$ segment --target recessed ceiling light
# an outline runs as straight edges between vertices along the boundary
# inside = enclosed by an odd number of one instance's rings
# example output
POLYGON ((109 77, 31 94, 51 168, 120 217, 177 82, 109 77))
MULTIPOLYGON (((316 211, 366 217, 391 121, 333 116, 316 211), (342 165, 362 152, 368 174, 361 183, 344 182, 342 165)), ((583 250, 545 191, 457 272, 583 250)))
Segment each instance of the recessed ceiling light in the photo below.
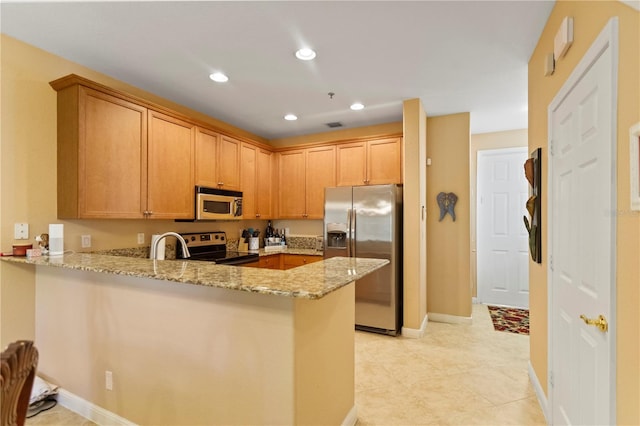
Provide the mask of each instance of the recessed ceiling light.
POLYGON ((361 103, 355 103, 350 106, 350 109, 355 111, 356 110, 360 110, 364 109, 364 105, 361 103))
POLYGON ((215 72, 209 75, 210 79, 216 82, 221 82, 219 83, 226 82, 230 79, 226 76, 226 75, 220 72, 215 72))
POLYGON ((298 117, 296 115, 292 114, 288 114, 284 116, 284 119, 289 121, 293 121, 297 120, 298 117))
POLYGON ((295 55, 298 59, 303 60, 311 60, 315 58, 317 53, 313 50, 309 48, 302 48, 297 51, 296 51, 295 55))

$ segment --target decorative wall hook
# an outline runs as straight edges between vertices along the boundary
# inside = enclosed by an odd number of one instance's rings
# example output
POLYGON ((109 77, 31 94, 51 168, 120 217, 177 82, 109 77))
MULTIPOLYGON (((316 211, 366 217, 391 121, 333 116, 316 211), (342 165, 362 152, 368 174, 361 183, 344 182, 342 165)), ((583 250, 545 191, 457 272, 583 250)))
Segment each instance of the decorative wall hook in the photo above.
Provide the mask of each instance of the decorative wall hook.
POLYGON ((455 223, 456 218, 454 209, 456 203, 458 199, 457 195, 451 192, 451 193, 440 192, 437 196, 437 202, 440 208, 440 216, 439 221, 442 221, 446 214, 449 213, 455 223))

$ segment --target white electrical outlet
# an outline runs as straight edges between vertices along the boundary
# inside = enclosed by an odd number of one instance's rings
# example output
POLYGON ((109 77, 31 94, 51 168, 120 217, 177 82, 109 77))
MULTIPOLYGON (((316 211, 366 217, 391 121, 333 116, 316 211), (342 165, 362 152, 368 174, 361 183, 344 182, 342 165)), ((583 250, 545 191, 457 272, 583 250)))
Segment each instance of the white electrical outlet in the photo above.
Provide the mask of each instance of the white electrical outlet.
POLYGON ((14 239, 19 240, 29 239, 29 227, 28 223, 16 223, 14 226, 14 239))
POLYGON ((113 390, 113 376, 112 372, 107 370, 106 372, 105 370, 105 386, 106 390, 113 390))
POLYGON ((145 240, 145 234, 143 233, 138 233, 137 236, 137 243, 140 244, 144 244, 145 240))
POLYGON ((81 244, 82 248, 87 248, 91 247, 91 235, 82 235, 81 238, 81 244))

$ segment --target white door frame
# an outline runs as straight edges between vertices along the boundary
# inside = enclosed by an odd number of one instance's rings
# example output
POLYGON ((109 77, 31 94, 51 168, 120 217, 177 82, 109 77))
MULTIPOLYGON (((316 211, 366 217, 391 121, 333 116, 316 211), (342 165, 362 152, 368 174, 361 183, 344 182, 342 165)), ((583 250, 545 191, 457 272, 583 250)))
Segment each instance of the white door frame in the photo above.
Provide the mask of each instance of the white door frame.
MULTIPOLYGON (((484 149, 478 150, 476 160, 476 205, 475 224, 476 244, 476 260, 478 259, 481 246, 481 242, 479 237, 480 233, 479 220, 481 207, 480 188, 480 168, 481 158, 485 158, 491 155, 500 154, 506 154, 523 153, 527 158, 528 154, 528 146, 520 146, 518 147, 498 148, 484 149)), ((477 301, 485 304, 492 303, 481 296, 481 292, 480 267, 476 265, 476 287, 477 301)), ((527 289, 529 289, 529 276, 527 272, 526 278, 527 280, 527 289)), ((521 219, 518 222, 523 229, 525 228, 524 224, 521 219)), ((529 304, 526 306, 516 306, 519 308, 529 309, 529 304)), ((529 268, 529 264, 527 261, 527 271, 529 268)), ((522 174, 524 181, 524 171, 523 169, 522 174)), ((521 209, 524 211, 524 202, 521 209)), ((529 249, 527 245, 527 252, 529 249)))
MULTIPOLYGON (((549 151, 552 152, 552 119, 553 111, 559 106, 594 63, 607 48, 611 49, 611 65, 612 103, 611 108, 612 120, 611 131, 613 172, 615 168, 617 145, 617 128, 618 46, 618 17, 610 19, 604 28, 585 54, 548 107, 548 131, 549 151)), ((610 314, 608 319, 610 336, 609 343, 610 362, 609 369, 609 384, 610 424, 616 424, 616 334, 617 330, 616 293, 616 214, 617 204, 616 196, 617 190, 614 186, 612 193, 612 198, 610 207, 611 219, 612 244, 610 248, 612 255, 611 259, 610 314)), ((548 252, 547 271, 548 321, 548 402, 547 411, 550 416, 546 419, 551 423, 553 419, 554 392, 552 372, 554 348, 553 343, 554 324, 552 322, 554 309, 553 290, 552 258, 551 245, 553 230, 552 196, 553 186, 551 182, 553 167, 553 156, 548 154, 547 193, 547 238, 548 252)))

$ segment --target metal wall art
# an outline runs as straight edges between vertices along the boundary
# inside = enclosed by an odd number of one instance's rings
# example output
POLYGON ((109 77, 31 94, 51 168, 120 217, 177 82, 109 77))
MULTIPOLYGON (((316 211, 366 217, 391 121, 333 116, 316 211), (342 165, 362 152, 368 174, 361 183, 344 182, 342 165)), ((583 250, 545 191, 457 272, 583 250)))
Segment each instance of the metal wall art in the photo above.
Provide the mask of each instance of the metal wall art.
POLYGON ((531 153, 531 158, 527 159, 524 165, 525 176, 530 186, 529 191, 530 196, 526 203, 526 209, 530 216, 530 220, 525 216, 523 217, 525 226, 529 235, 529 247, 532 260, 538 263, 542 263, 541 238, 541 147, 531 153))
POLYGON ((440 208, 440 216, 439 221, 442 221, 446 214, 450 214, 455 223, 456 218, 454 209, 456 203, 458 199, 457 195, 451 192, 451 193, 440 192, 436 198, 438 204, 440 208))

